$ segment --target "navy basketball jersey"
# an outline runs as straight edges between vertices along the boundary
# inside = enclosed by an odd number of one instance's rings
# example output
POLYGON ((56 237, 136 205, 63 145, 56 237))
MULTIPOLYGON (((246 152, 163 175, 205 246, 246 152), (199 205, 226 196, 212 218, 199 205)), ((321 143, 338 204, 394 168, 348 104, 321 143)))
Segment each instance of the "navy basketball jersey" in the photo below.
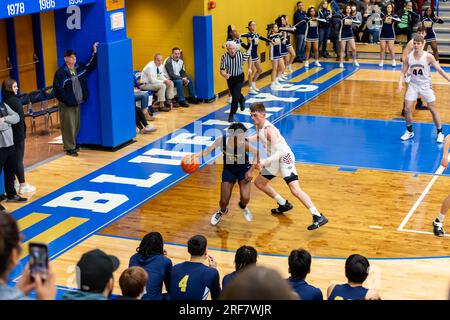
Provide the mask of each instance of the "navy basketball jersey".
POLYGON ((348 284, 344 284, 340 285, 336 285, 330 295, 328 299, 329 300, 364 300, 368 291, 368 289, 363 287, 363 286, 352 287, 348 284))
POLYGON ((234 137, 228 137, 225 135, 223 135, 222 140, 222 145, 223 161, 224 167, 232 166, 233 167, 239 166, 239 165, 247 167, 249 164, 249 156, 246 150, 245 145, 245 140, 242 145, 238 145, 238 143, 234 143, 231 139, 234 137))

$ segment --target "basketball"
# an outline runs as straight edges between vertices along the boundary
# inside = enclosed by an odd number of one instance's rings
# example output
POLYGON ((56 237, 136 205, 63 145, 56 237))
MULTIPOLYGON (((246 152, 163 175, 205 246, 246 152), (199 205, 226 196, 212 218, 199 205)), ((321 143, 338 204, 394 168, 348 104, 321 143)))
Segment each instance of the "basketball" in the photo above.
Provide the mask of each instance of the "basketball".
POLYGON ((199 159, 193 154, 191 155, 187 155, 182 159, 181 163, 181 167, 183 171, 189 174, 191 174, 195 172, 199 167, 199 159))

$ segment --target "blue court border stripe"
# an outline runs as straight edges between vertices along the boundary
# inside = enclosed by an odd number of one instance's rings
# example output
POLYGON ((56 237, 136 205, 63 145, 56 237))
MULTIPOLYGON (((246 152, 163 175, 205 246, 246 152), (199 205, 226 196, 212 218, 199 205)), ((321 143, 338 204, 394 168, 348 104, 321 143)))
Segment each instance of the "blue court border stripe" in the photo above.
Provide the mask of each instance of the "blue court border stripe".
MULTIPOLYGON (((399 258, 391 257, 367 257, 367 259, 372 260, 386 261, 399 260, 425 260, 446 259, 450 259, 450 256, 420 256, 418 257, 397 257, 399 258)), ((120 239, 137 241, 141 241, 143 239, 126 236, 122 236, 109 234, 101 234, 97 233, 96 236, 108 238, 115 238, 120 239)), ((290 255, 259 252, 258 251, 258 255, 263 256, 288 258, 290 255)), ((313 256, 312 259, 325 260, 345 260, 348 258, 337 257, 313 256)), ((208 250, 216 251, 218 252, 235 253, 237 250, 214 248, 208 247, 208 250)), ((187 248, 187 245, 178 243, 170 242, 164 242, 164 244, 170 245, 187 248)))

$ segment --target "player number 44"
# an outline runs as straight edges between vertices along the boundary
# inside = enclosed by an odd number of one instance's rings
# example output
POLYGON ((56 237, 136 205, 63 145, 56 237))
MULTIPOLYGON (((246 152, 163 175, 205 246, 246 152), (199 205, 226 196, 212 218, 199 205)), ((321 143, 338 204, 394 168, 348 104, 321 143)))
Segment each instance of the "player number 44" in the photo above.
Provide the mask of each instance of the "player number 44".
POLYGON ((183 277, 180 281, 178 285, 181 291, 181 292, 185 293, 186 292, 189 276, 190 275, 187 275, 183 277))
POLYGON ((419 75, 423 75, 423 73, 421 69, 418 70, 418 72, 415 68, 413 71, 413 73, 415 76, 419 75))

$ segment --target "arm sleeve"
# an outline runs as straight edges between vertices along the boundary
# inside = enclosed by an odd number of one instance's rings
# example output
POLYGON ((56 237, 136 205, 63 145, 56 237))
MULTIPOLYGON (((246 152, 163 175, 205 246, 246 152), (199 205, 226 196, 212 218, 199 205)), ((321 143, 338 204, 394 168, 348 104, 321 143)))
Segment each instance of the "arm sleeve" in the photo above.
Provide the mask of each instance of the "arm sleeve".
POLYGON ((9 105, 5 104, 4 104, 6 107, 8 114, 8 115, 4 117, 6 123, 13 125, 14 124, 18 123, 20 119, 18 114, 9 107, 9 105))
POLYGON ((222 55, 220 65, 220 70, 226 70, 225 59, 225 55, 222 55))
POLYGON ((184 60, 182 66, 182 67, 180 71, 180 77, 183 78, 187 76, 185 68, 184 60))
POLYGON ((86 67, 86 71, 89 72, 93 70, 97 65, 97 53, 93 53, 90 59, 87 63, 85 67, 86 67))
POLYGON ((164 284, 167 291, 169 294, 170 286, 170 282, 172 269, 173 265, 171 260, 169 259, 168 263, 167 263, 165 271, 166 271, 164 280, 164 284))
POLYGON ((219 272, 215 269, 214 268, 214 272, 212 275, 211 292, 211 298, 212 300, 216 300, 219 298, 221 291, 220 283, 220 279, 219 272))
POLYGON ((168 59, 165 64, 165 69, 167 73, 169 78, 171 79, 175 79, 180 78, 174 74, 173 65, 172 67, 171 59, 168 59))
POLYGON ((271 43, 271 41, 267 38, 263 36, 260 36, 259 39, 264 41, 268 43, 271 43))
POLYGON ((241 44, 241 48, 242 47, 246 50, 248 50, 250 48, 250 44, 246 44, 242 42, 241 44))
POLYGON ((63 86, 63 83, 64 79, 61 79, 60 75, 59 77, 59 72, 57 71, 54 77, 53 86, 56 98, 60 101, 67 104, 68 98, 67 94, 63 86))

